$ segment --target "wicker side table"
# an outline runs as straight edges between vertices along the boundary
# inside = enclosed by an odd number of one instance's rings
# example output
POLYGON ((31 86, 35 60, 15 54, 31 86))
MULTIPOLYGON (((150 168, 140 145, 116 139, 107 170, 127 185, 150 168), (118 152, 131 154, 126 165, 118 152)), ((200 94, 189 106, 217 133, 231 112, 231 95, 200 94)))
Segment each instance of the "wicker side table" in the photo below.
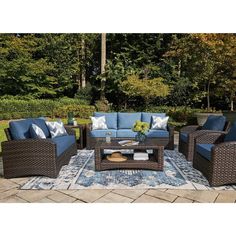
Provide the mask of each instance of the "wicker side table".
POLYGON ((140 145, 130 146, 122 146, 117 142, 119 141, 112 141, 111 143, 107 143, 102 141, 98 142, 95 147, 95 170, 98 171, 113 169, 146 169, 158 171, 163 171, 164 159, 163 154, 164 156, 164 146, 157 143, 152 140, 146 140, 145 142, 138 144, 140 145), (106 159, 106 155, 104 153, 104 149, 112 149, 116 150, 127 149, 132 149, 135 151, 141 151, 139 150, 146 151, 147 149, 151 149, 153 150, 153 154, 149 154, 149 160, 143 161, 133 160, 133 156, 131 155, 125 155, 128 157, 127 161, 121 162, 112 162, 106 159))
POLYGON ((86 134, 85 129, 86 125, 80 124, 76 125, 65 125, 65 127, 68 127, 72 129, 79 129, 80 133, 80 136, 77 140, 76 138, 77 142, 77 147, 78 149, 82 149, 86 147, 86 134))

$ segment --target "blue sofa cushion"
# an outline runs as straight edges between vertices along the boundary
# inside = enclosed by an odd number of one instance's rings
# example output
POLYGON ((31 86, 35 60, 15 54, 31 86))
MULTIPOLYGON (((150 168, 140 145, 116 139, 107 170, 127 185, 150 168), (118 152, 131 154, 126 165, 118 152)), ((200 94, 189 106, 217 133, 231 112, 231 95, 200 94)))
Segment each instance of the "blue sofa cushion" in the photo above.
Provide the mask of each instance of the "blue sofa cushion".
POLYGON ((50 138, 51 137, 50 132, 48 128, 44 119, 40 118, 35 118, 37 119, 33 119, 33 123, 37 125, 37 126, 41 128, 44 133, 46 137, 46 138, 50 138))
POLYGON ((169 132, 165 130, 149 130, 149 131, 146 135, 148 136, 146 137, 153 138, 168 138, 169 136, 169 132))
POLYGON ((210 161, 211 159, 211 151, 214 146, 214 144, 197 144, 196 146, 196 150, 199 154, 205 158, 210 161))
POLYGON ((90 131, 90 133, 91 137, 98 138, 102 138, 106 137, 106 133, 109 132, 111 132, 111 137, 116 137, 117 131, 116 129, 107 129, 105 130, 94 130, 90 131))
POLYGON ((130 129, 119 129, 121 130, 117 130, 117 137, 120 138, 134 138, 137 133, 138 132, 134 132, 130 129))
POLYGON ((187 143, 188 137, 188 133, 180 133, 180 139, 186 143, 187 143))
POLYGON ((140 120, 141 120, 141 112, 135 113, 126 113, 118 112, 118 129, 132 129, 133 125, 134 125, 135 121, 140 120))
POLYGON ((207 120, 204 124, 202 128, 202 129, 207 130, 223 131, 225 125, 226 119, 226 117, 224 116, 218 116, 210 115, 207 120))
POLYGON ((162 117, 166 117, 166 114, 164 113, 152 113, 142 112, 141 119, 142 122, 146 122, 150 124, 150 128, 152 124, 152 116, 158 116, 164 118, 162 117))
POLYGON ((76 142, 75 136, 73 135, 69 135, 65 136, 61 136, 57 137, 51 139, 52 142, 56 144, 56 147, 57 157, 59 156, 65 151, 72 145, 76 142))
POLYGON ((117 129, 117 114, 116 112, 112 113, 98 112, 94 112, 94 116, 97 117, 105 116, 106 122, 108 129, 117 129))
POLYGON ((224 142, 236 141, 236 122, 234 122, 228 133, 226 135, 224 139, 224 142))
POLYGON ((12 137, 15 140, 26 139, 31 137, 30 134, 30 129, 32 122, 33 124, 33 119, 24 119, 26 120, 21 120, 13 121, 9 122, 9 126, 12 137))

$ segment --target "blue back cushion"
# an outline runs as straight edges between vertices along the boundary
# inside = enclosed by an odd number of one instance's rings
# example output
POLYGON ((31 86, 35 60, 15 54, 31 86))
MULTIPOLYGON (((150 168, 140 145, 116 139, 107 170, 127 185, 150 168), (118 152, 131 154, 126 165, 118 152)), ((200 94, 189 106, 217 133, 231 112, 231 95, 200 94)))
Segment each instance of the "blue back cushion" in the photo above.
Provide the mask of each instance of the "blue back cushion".
POLYGON ((131 129, 133 126, 136 120, 141 120, 141 112, 135 113, 126 113, 118 112, 118 129, 131 129))
POLYGON ((152 116, 158 116, 164 118, 162 117, 166 117, 166 114, 164 113, 152 113, 142 112, 142 114, 141 118, 142 122, 146 122, 150 124, 150 128, 151 127, 152 121, 152 116))
POLYGON ((202 129, 207 130, 223 131, 225 125, 226 119, 226 117, 224 116, 218 116, 210 115, 207 120, 204 124, 202 128, 202 129))
POLYGON ((117 114, 116 112, 112 113, 96 112, 94 112, 94 116, 97 117, 105 116, 106 122, 108 129, 117 129, 117 114))
POLYGON ((33 119, 24 119, 26 120, 11 121, 9 124, 9 126, 12 138, 15 140, 26 139, 31 137, 30 134, 30 127, 33 122, 33 119))
POLYGON ((35 118, 37 119, 33 119, 33 123, 40 127, 44 133, 46 137, 47 138, 51 137, 50 132, 46 124, 45 120, 40 118, 35 118))
POLYGON ((234 123, 227 134, 224 139, 224 142, 236 141, 236 122, 234 122, 234 123))

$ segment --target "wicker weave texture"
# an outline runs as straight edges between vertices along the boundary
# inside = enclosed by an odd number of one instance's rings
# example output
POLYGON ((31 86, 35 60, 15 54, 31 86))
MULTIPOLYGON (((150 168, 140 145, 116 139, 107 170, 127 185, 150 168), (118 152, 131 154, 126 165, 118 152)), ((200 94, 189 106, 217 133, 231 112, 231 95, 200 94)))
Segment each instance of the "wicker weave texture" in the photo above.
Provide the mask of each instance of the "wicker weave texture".
MULTIPOLYGON (((71 157, 77 153, 77 149, 76 144, 71 145, 69 148, 58 157, 57 158, 56 151, 56 144, 47 139, 26 139, 24 140, 9 140, 2 143, 2 152, 4 175, 5 178, 13 178, 18 177, 39 175, 46 176, 53 178, 56 178, 62 166, 68 163, 71 157)), ((8 134, 7 137, 11 137, 9 131, 9 129, 5 129, 6 134, 8 134)), ((70 135, 74 133, 74 131, 69 131, 70 135)))
MULTIPOLYGON (((179 151, 184 154, 186 158, 188 161, 192 161, 194 156, 195 140, 198 136, 212 132, 214 133, 217 132, 217 131, 209 130, 202 130, 200 126, 186 126, 181 129, 179 135, 179 151), (182 133, 188 133, 188 137, 187 142, 185 142, 180 138, 181 134, 182 133)), ((230 127, 230 122, 226 122, 224 129, 224 131, 228 131, 230 127)), ((218 131, 220 133, 222 132, 220 131, 218 131)))
POLYGON ((211 160, 210 161, 205 158, 195 151, 194 156, 193 163, 193 167, 197 169, 202 172, 204 176, 208 179, 210 186, 217 186, 229 184, 236 184, 236 142, 221 142, 226 134, 212 133, 208 133, 208 134, 197 137, 195 143, 208 143, 215 144, 212 150, 211 160))

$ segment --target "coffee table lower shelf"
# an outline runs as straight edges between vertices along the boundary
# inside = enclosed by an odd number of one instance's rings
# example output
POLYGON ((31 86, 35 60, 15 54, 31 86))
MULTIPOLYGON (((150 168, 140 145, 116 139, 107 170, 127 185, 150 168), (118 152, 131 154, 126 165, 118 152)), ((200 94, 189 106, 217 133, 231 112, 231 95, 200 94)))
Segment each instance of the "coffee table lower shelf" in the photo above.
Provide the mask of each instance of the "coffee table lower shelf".
MULTIPOLYGON (((164 160, 163 156, 164 148, 163 146, 147 147, 133 147, 133 149, 140 149, 144 150, 152 148, 151 149, 153 150, 153 154, 149 154, 149 160, 143 161, 144 160, 141 161, 133 160, 133 155, 131 154, 123 154, 128 157, 127 161, 121 162, 113 162, 106 159, 106 154, 103 154, 103 150, 106 148, 107 150, 107 146, 103 147, 102 145, 97 145, 95 148, 95 170, 98 171, 108 170, 115 169, 141 169, 146 170, 144 169, 158 171, 163 171, 164 160)), ((124 149, 124 147, 120 148, 118 149, 124 149)), ((131 147, 128 148, 131 149, 131 147)), ((117 145, 116 148, 117 150, 117 145)))

